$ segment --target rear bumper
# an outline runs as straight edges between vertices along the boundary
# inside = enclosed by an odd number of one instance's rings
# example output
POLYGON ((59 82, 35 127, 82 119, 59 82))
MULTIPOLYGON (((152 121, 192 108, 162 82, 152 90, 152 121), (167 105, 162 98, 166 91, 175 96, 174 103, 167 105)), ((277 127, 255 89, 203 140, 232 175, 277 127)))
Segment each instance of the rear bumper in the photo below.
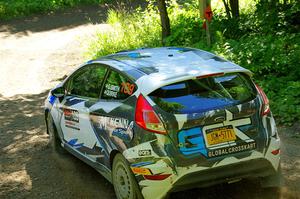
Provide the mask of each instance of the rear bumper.
POLYGON ((205 187, 226 182, 228 182, 244 178, 248 178, 263 177, 271 175, 277 173, 270 162, 263 158, 258 158, 260 159, 255 159, 247 161, 240 162, 233 164, 218 167, 196 172, 189 173, 183 176, 176 181, 172 186, 171 192, 176 191, 180 191, 197 187, 205 187))
POLYGON ((229 156, 209 167, 201 166, 195 164, 187 167, 172 167, 171 159, 162 158, 158 161, 155 161, 151 164, 142 166, 142 168, 150 169, 154 175, 165 174, 171 174, 169 177, 163 180, 148 180, 142 175, 136 175, 138 181, 143 195, 145 199, 163 198, 170 192, 175 192, 198 187, 205 187, 226 182, 229 182, 241 179, 250 178, 255 178, 264 177, 275 174, 278 170, 280 159, 280 154, 272 155, 272 151, 280 148, 280 138, 271 138, 269 147, 263 154, 254 150, 250 156, 240 159, 229 156))

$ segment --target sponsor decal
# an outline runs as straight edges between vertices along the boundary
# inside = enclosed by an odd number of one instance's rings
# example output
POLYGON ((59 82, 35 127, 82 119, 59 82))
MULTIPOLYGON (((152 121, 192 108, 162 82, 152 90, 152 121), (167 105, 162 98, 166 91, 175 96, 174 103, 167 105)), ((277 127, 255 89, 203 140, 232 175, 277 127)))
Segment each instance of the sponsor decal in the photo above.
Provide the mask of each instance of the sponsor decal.
POLYGON ((179 142, 179 149, 183 155, 190 155, 198 153, 200 153, 203 155, 207 156, 207 149, 206 151, 204 140, 202 131, 200 127, 196 127, 198 128, 193 128, 188 130, 184 130, 180 132, 179 132, 178 136, 179 142))
POLYGON ((132 128, 133 126, 133 120, 130 124, 129 121, 130 120, 123 118, 117 118, 101 116, 97 116, 97 124, 99 128, 103 129, 107 129, 112 127, 125 129, 132 128))
POLYGON ((234 147, 223 148, 212 150, 211 149, 208 153, 208 157, 215 157, 225 155, 232 154, 234 153, 246 151, 255 149, 256 147, 256 143, 254 142, 250 143, 249 143, 241 145, 233 146, 234 147))
POLYGON ((125 141, 131 141, 133 137, 133 133, 132 129, 133 125, 133 121, 132 124, 129 125, 127 129, 122 128, 118 128, 114 130, 113 129, 112 135, 117 137, 125 141))
POLYGON ((79 112, 76 110, 68 109, 64 108, 63 111, 65 122, 65 126, 69 128, 75 129, 76 130, 80 130, 79 125, 79 112))
POLYGON ((145 175, 152 175, 152 173, 150 169, 146 168, 135 167, 131 167, 131 169, 134 174, 145 175))
POLYGON ((252 139, 238 128, 238 127, 252 124, 251 123, 251 118, 233 119, 233 114, 229 111, 225 109, 226 115, 226 120, 222 122, 211 125, 203 126, 203 128, 199 127, 181 131, 178 133, 179 147, 180 152, 185 155, 201 154, 207 157, 215 157, 245 151, 252 150, 256 148, 256 144, 253 139, 252 139), (244 143, 238 145, 236 141, 244 143))
POLYGON ((78 124, 79 120, 79 112, 76 110, 68 109, 64 108, 63 113, 64 111, 64 116, 65 120, 75 122, 77 122, 78 124))
POLYGON ((151 150, 149 149, 150 150, 145 149, 147 150, 139 150, 138 153, 139 156, 151 156, 151 150))
POLYGON ((133 129, 134 123, 133 121, 129 122, 129 120, 124 118, 117 118, 101 116, 93 116, 92 120, 95 122, 96 127, 103 130, 107 130, 111 132, 112 132, 112 136, 118 137, 124 141, 131 141, 133 138, 133 129))

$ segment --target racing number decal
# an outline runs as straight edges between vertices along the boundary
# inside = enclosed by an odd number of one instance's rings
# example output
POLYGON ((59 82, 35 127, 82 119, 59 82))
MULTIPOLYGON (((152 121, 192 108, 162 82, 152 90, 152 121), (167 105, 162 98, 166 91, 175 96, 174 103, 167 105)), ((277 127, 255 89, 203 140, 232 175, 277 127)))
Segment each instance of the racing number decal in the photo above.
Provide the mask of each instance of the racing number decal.
POLYGON ((128 82, 122 82, 121 87, 120 93, 121 92, 125 94, 132 95, 133 91, 134 91, 135 85, 128 82))

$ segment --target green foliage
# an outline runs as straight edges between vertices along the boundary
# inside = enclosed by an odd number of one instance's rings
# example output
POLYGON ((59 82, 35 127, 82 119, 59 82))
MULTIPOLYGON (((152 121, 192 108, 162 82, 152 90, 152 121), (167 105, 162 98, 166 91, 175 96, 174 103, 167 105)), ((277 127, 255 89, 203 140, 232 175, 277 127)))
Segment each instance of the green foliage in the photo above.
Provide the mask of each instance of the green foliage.
MULTIPOLYGON (((300 2, 292 0, 285 4, 277 3, 275 7, 268 4, 256 3, 253 1, 243 4, 250 6, 243 8, 239 19, 228 20, 225 14, 219 10, 214 12, 214 19, 211 25, 213 33, 213 44, 211 48, 206 47, 205 31, 202 28, 202 21, 199 17, 197 7, 194 0, 185 1, 179 5, 174 0, 169 3, 168 11, 170 15, 172 34, 167 40, 167 46, 190 46, 210 51, 220 55, 250 70, 254 73, 254 79, 259 83, 266 93, 269 98, 272 111, 278 123, 289 125, 300 119, 300 33, 299 29, 300 9, 300 2), (256 9, 252 9, 255 5, 256 9)), ((133 14, 121 13, 114 11, 109 12, 109 22, 113 28, 109 33, 99 33, 89 48, 88 57, 95 57, 112 53, 120 50, 144 47, 160 46, 160 33, 159 16, 155 7, 151 3, 147 10, 143 12, 139 11, 133 14)))
POLYGON ((278 122, 282 124, 291 125, 296 121, 300 121, 300 83, 299 79, 294 81, 289 79, 289 77, 282 77, 274 78, 270 76, 260 82, 259 82, 262 86, 267 94, 271 105, 271 109, 278 122))
POLYGON ((195 43, 201 39, 203 35, 202 34, 201 28, 202 24, 202 20, 200 20, 198 11, 194 9, 189 11, 183 8, 181 10, 178 5, 174 3, 173 6, 168 9, 168 11, 170 14, 171 26, 171 30, 172 34, 168 37, 167 41, 167 45, 172 45, 176 46, 178 45, 183 46, 187 46, 192 44, 195 43))
POLYGON ((86 56, 95 58, 101 56, 109 54, 114 53, 121 50, 132 49, 143 47, 155 47, 160 45, 160 33, 159 16, 154 7, 150 5, 145 12, 138 11, 133 14, 126 13, 125 11, 118 11, 110 10, 108 13, 108 18, 107 23, 111 24, 111 30, 104 32, 99 32, 94 40, 92 41, 86 56))
POLYGON ((300 34, 293 33, 286 35, 265 35, 255 34, 235 40, 228 40, 224 43, 216 45, 215 51, 224 55, 231 60, 249 69, 253 72, 260 77, 272 76, 274 77, 289 76, 289 78, 294 80, 300 77, 300 68, 295 66, 299 65, 300 49, 299 45, 300 41, 300 34), (293 73, 291 74, 291 70, 293 73))
POLYGON ((31 15, 29 14, 44 12, 51 11, 67 7, 71 7, 80 4, 93 3, 93 4, 102 2, 100 1, 102 0, 0 0, 0 19, 9 19, 22 16, 31 15))

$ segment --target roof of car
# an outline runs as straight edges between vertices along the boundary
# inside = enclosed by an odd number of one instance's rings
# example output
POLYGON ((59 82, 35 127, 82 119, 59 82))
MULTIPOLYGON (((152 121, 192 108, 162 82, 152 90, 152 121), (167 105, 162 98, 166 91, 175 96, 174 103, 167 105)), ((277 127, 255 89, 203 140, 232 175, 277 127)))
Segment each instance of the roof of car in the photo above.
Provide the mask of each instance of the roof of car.
POLYGON ((163 47, 159 48, 144 48, 127 51, 123 51, 97 59, 95 62, 104 62, 124 72, 136 80, 143 79, 143 84, 156 84, 149 87, 149 92, 155 88, 163 85, 177 81, 209 74, 220 73, 243 72, 251 75, 250 71, 220 57, 208 52, 201 50, 191 48, 173 47, 163 47))

